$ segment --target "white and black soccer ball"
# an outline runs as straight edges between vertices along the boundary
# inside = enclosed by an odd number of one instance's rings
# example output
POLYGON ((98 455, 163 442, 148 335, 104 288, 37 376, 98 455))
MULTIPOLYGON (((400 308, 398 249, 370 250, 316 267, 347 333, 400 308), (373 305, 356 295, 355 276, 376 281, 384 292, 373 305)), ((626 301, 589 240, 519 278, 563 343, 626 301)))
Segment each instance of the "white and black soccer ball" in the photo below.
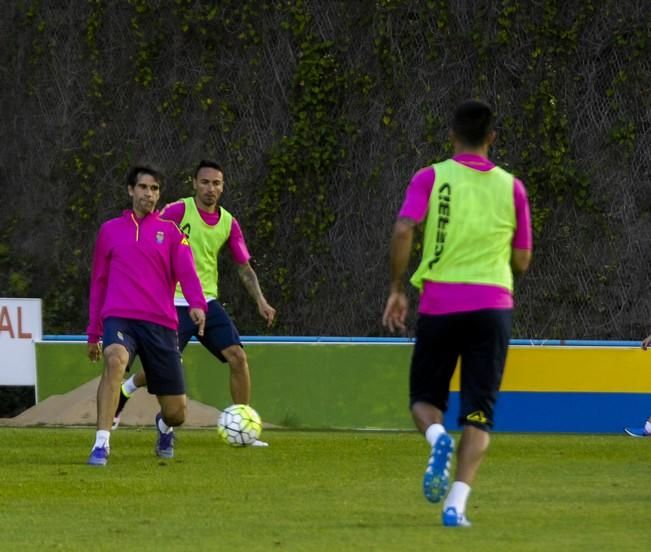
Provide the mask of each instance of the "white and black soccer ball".
POLYGON ((256 411, 248 405, 242 404, 234 404, 224 409, 219 417, 217 426, 218 432, 223 441, 232 446, 239 447, 243 447, 251 445, 258 439, 262 430, 262 423, 260 417, 256 411))

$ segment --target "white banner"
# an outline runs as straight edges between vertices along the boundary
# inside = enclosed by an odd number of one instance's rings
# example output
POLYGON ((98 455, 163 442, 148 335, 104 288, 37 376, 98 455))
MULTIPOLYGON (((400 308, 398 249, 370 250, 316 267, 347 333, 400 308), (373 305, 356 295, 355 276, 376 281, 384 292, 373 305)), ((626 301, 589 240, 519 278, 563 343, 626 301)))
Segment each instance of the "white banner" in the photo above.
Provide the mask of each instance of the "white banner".
POLYGON ((0 298, 0 385, 9 386, 36 386, 36 374, 35 341, 42 339, 42 320, 41 299, 19 298, 0 298))

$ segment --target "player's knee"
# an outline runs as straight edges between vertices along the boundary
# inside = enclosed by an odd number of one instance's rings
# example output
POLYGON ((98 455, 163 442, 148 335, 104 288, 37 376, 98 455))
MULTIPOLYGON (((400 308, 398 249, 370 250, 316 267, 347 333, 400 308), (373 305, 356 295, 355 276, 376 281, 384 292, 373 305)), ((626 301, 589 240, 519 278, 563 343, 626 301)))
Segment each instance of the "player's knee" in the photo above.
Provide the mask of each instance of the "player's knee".
POLYGON ((436 400, 433 396, 427 395, 421 395, 419 396, 414 396, 410 397, 410 402, 409 407, 412 415, 417 415, 423 412, 428 413, 433 409, 443 412, 447 409, 447 405, 444 402, 436 400))
POLYGON ((176 405, 174 406, 169 406, 163 409, 162 413, 163 421, 169 426, 175 427, 181 425, 185 422, 187 411, 186 405, 176 405))
POLYGON ((481 432, 489 434, 493 426, 493 413, 492 409, 486 410, 474 409, 468 413, 462 412, 459 417, 458 420, 459 425, 469 429, 474 432, 478 430, 481 432))
POLYGON ((108 347, 104 352, 105 364, 105 371, 109 376, 116 377, 121 377, 126 369, 129 356, 125 348, 121 346, 112 346, 114 345, 108 347))
POLYGON ((224 351, 227 360, 231 369, 236 370, 243 370, 248 368, 248 362, 246 353, 242 347, 238 345, 230 347, 224 351))

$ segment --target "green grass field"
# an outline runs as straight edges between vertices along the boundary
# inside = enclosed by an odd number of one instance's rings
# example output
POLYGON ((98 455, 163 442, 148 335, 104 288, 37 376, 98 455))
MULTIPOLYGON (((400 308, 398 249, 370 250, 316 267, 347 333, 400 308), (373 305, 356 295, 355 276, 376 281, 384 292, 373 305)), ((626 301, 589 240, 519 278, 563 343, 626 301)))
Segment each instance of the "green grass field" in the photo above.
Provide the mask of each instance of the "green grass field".
POLYGON ((496 434, 470 499, 468 515, 475 525, 469 529, 441 527, 439 506, 426 503, 419 488, 428 451, 424 440, 415 433, 319 432, 267 431, 264 436, 272 445, 268 448, 232 449, 220 443, 214 430, 179 430, 176 459, 164 462, 153 456, 154 429, 121 429, 112 435, 112 454, 108 467, 97 468, 84 465, 95 434, 92 429, 0 428, 1 457, 0 462, 0 550, 82 550, 367 551, 644 551, 651 549, 650 484, 651 442, 620 436, 540 435, 496 434))

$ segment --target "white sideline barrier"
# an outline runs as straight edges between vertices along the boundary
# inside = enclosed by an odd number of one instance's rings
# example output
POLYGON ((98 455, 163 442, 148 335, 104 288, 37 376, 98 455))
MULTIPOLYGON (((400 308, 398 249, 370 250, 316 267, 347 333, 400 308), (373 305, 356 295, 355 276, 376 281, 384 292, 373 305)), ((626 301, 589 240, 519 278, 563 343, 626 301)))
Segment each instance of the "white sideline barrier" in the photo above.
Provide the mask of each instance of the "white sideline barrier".
POLYGON ((36 371, 35 342, 42 340, 42 304, 41 299, 33 298, 0 298, 0 385, 7 386, 36 386, 36 371))

